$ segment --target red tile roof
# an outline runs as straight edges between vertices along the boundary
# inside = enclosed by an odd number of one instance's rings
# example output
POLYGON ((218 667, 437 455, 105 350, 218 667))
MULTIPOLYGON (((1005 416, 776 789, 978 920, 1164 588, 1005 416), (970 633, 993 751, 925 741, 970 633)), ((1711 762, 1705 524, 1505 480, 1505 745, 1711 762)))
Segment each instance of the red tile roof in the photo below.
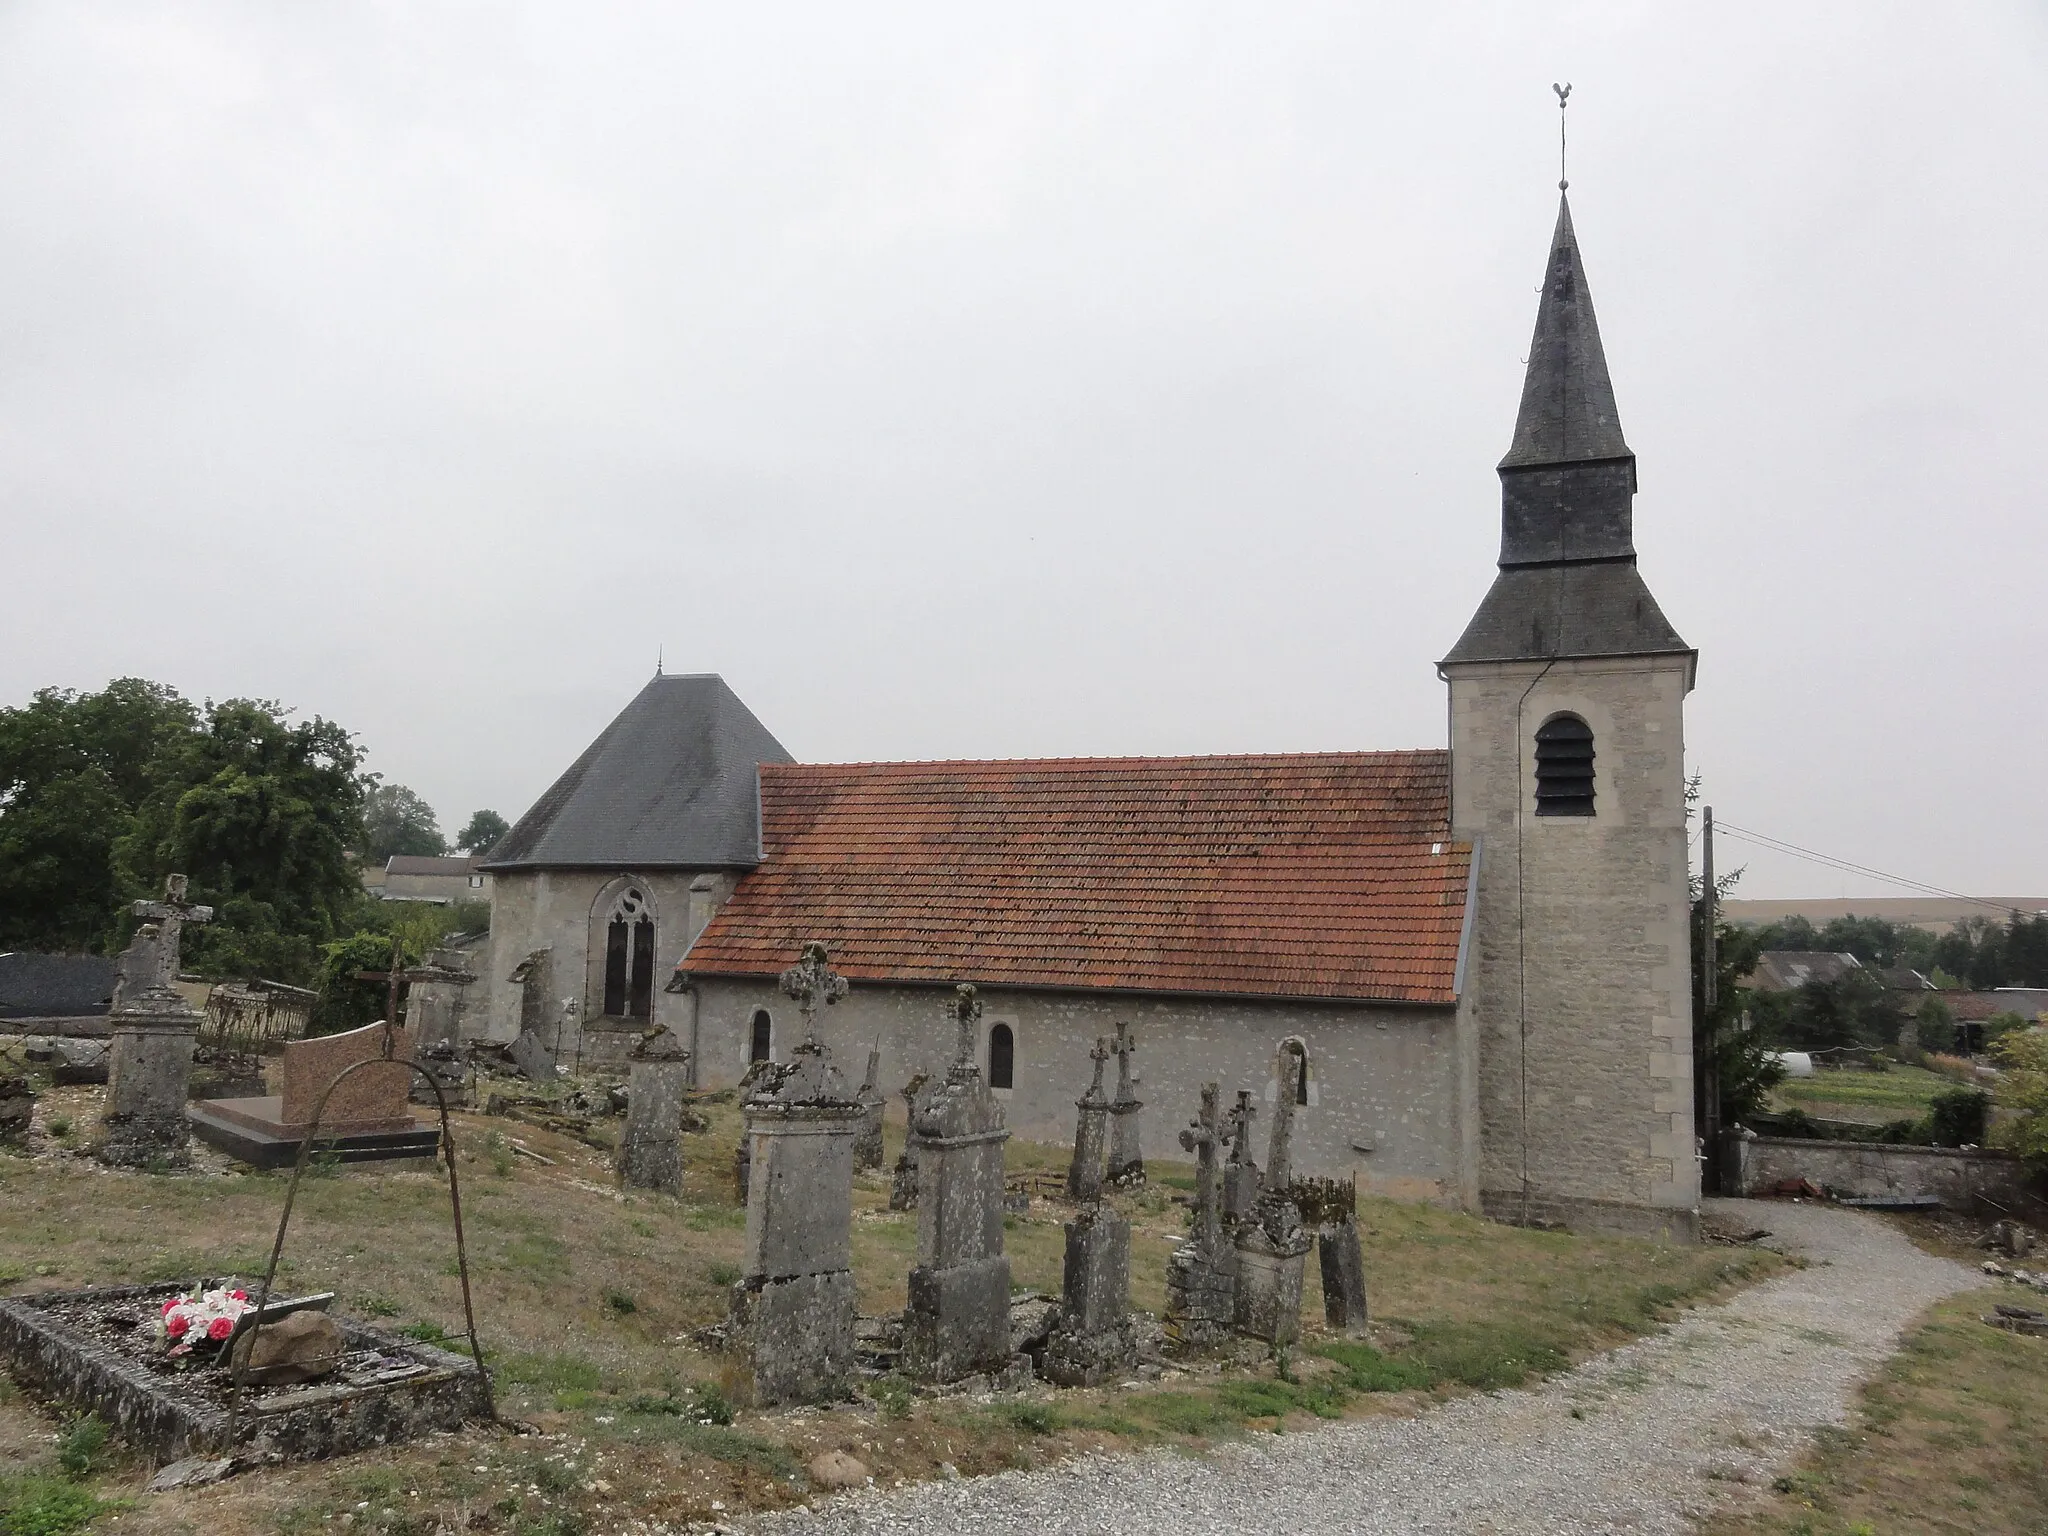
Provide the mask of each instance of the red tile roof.
POLYGON ((764 858, 701 935, 678 969, 701 975, 767 975, 793 963, 808 938, 830 942, 835 969, 857 981, 935 982, 1452 1004, 1472 850, 1449 839, 1449 754, 1419 752, 829 765, 764 764, 760 771, 764 858))

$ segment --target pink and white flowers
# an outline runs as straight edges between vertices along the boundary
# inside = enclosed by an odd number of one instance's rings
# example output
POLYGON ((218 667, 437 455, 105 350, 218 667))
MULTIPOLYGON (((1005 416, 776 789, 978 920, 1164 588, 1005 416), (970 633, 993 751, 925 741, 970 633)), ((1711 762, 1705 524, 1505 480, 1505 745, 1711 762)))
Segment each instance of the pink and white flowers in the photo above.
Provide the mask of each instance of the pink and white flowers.
POLYGON ((169 1298, 162 1305, 157 1325, 157 1337, 168 1346, 168 1354, 175 1356, 188 1354, 200 1341, 223 1342, 232 1336, 237 1320, 254 1307, 245 1290, 222 1287, 169 1298))

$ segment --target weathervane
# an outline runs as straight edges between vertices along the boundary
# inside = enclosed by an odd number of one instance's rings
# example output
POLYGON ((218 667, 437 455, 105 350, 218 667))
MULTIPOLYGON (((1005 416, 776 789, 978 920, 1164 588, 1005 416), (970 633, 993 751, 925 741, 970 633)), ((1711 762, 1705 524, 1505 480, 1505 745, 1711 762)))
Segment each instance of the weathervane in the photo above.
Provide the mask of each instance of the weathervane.
POLYGON ((1567 190, 1569 184, 1566 178, 1566 156, 1565 115, 1569 96, 1573 87, 1569 82, 1561 85, 1554 82, 1553 89, 1558 98, 1560 113, 1560 175, 1559 188, 1561 192, 1567 190))

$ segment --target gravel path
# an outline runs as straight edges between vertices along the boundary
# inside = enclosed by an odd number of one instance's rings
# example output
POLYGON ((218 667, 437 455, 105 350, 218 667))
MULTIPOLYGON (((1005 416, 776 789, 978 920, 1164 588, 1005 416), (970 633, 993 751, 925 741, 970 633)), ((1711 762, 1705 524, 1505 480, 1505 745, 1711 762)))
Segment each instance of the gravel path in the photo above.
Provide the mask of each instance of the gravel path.
POLYGON ((1915 1250, 1893 1227, 1865 1215, 1788 1203, 1711 1202, 1728 1223, 1767 1227, 1775 1245, 1808 1258, 1812 1267, 1776 1278, 1536 1388, 1461 1399, 1420 1417, 1349 1422, 1225 1447, 1200 1458, 1161 1453, 1086 1460, 1042 1471, 847 1495, 818 1510, 764 1519, 752 1529, 788 1533, 957 1533, 961 1536, 1137 1536, 1141 1533, 1522 1533, 1581 1532, 1682 1533, 1734 1483, 1760 1484, 1800 1454, 1816 1426, 1843 1422, 1856 1387, 1894 1348, 1905 1325, 1930 1302, 1982 1282, 1971 1269, 1915 1250))

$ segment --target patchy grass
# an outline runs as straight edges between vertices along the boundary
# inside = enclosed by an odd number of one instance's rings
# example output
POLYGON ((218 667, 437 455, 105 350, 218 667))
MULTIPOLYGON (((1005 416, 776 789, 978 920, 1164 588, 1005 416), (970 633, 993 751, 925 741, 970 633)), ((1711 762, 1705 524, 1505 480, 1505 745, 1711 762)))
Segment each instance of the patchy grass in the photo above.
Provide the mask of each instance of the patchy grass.
POLYGON ((1876 1124, 1925 1116, 1934 1096, 1955 1086, 1948 1078, 1918 1067, 1900 1065, 1883 1072, 1856 1069, 1820 1068, 1812 1078, 1785 1079, 1775 1091, 1776 1107, 1800 1109, 1819 1118, 1847 1119, 1876 1124))
MULTIPOLYGON (((1316 1264, 1309 1263, 1303 1310, 1312 1327, 1285 1367, 1229 1357, 1197 1362, 1141 1389, 1038 1393, 990 1406, 926 1396, 898 1377, 881 1378, 847 1411, 746 1412, 744 1372, 691 1343, 692 1330, 724 1316, 743 1254, 744 1220, 730 1189, 738 1110, 729 1100, 703 1106, 712 1129, 686 1138, 683 1198, 617 1191, 602 1152, 544 1128, 518 1125, 518 1139, 554 1163, 506 1157, 506 1122, 462 1114, 456 1121, 478 1325, 504 1415, 538 1434, 486 1429, 329 1463, 265 1470, 212 1489, 140 1498, 119 1520, 127 1536, 333 1536, 338 1530, 539 1532, 615 1530, 630 1518, 678 1526, 809 1499, 803 1468, 822 1449, 857 1455, 881 1484, 935 1477, 944 1462, 971 1474, 1153 1444, 1196 1448, 1221 1438, 1309 1425, 1335 1415, 1412 1411, 1450 1394, 1514 1385, 1645 1331, 1680 1307, 1774 1272, 1784 1261, 1761 1250, 1672 1246, 1513 1229, 1442 1210, 1369 1199, 1359 1213, 1376 1324, 1369 1339, 1334 1339, 1313 1327, 1323 1311, 1316 1264)), ((262 1271, 285 1189, 283 1177, 253 1173, 156 1179, 47 1157, 0 1161, 0 1275, 36 1288, 262 1271)), ((366 1165, 302 1184, 279 1283, 289 1291, 336 1290, 345 1309, 431 1340, 463 1329, 444 1174, 366 1165)), ((916 1245, 915 1216, 887 1211, 887 1174, 863 1174, 856 1185, 855 1264, 861 1310, 901 1308, 916 1245)), ((1166 1255, 1187 1226, 1185 1165, 1164 1164, 1150 1189, 1116 1199, 1133 1224, 1133 1302, 1155 1313, 1163 1307, 1166 1255)), ((1066 1209, 1042 1205, 1005 1221, 1005 1243, 1019 1287, 1058 1293, 1066 1209)), ((0 1393, 0 1476, 51 1478, 52 1421, 0 1393)), ((139 1494, 143 1468, 117 1464, 67 1488, 139 1494)), ((1011 1168, 1059 1170, 1066 1148, 1010 1142, 1011 1168)), ((84 1099, 69 1111, 84 1125, 98 1114, 84 1099)), ((891 1162, 902 1134, 888 1128, 891 1162)))
POLYGON ((2040 1430, 2048 1415, 2048 1340, 2022 1337, 1986 1326, 1978 1319, 2016 1292, 2007 1287, 1957 1296, 1934 1306, 1863 1394, 1850 1427, 1825 1431, 1799 1471, 1780 1479, 1764 1507, 1712 1520, 1707 1536, 1857 1536, 1861 1533, 1926 1533, 1930 1536, 2034 1536, 2048 1528, 2048 1444, 2040 1430))

